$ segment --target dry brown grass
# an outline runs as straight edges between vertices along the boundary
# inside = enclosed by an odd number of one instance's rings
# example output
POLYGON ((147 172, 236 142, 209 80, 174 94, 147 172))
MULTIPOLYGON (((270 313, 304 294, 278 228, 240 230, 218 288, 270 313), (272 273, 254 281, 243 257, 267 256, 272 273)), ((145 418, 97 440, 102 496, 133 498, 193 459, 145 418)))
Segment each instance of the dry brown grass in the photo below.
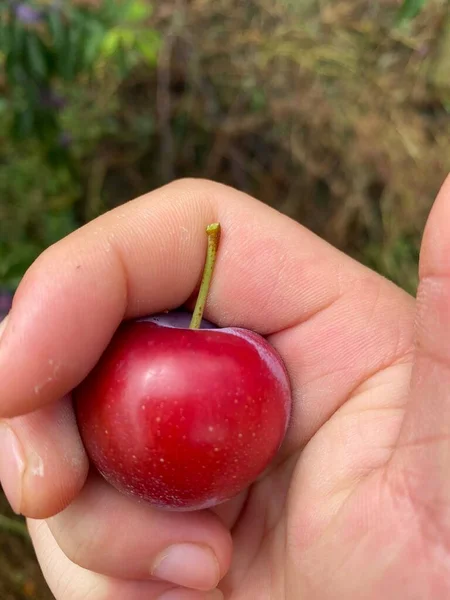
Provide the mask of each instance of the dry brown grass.
MULTIPOLYGON (((161 167, 156 177, 151 173, 153 184, 189 173, 224 181, 252 193, 303 222, 341 248, 369 262, 408 289, 414 291, 417 243, 433 198, 450 166, 450 107, 449 66, 450 21, 448 4, 444 1, 432 1, 412 25, 401 29, 394 27, 397 2, 359 2, 351 1, 290 3, 285 1, 257 0, 244 3, 235 0, 193 0, 189 2, 172 1, 161 4, 154 21, 169 31, 157 79, 148 83, 152 89, 145 94, 146 102, 154 97, 160 145, 151 150, 161 167)), ((143 84, 138 74, 135 86, 143 84)), ((132 82, 130 96, 136 98, 132 82)))

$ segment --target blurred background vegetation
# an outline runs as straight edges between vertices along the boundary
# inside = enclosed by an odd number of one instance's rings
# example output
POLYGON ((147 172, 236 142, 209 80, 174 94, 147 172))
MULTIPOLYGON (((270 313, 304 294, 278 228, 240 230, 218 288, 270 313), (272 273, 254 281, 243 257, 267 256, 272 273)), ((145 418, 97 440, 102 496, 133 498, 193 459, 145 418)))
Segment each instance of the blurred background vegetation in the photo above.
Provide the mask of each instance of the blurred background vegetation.
MULTIPOLYGON (((436 192, 450 169, 450 6, 448 0, 157 0, 39 0, 24 2, 2 0, 0 7, 0 287, 13 290, 29 265, 44 248, 102 212, 183 175, 210 178, 244 190, 298 220, 335 245, 415 293, 419 240, 436 192)), ((0 599, 51 598, 43 583, 20 521, 10 519, 6 503, 0 496, 0 599)))

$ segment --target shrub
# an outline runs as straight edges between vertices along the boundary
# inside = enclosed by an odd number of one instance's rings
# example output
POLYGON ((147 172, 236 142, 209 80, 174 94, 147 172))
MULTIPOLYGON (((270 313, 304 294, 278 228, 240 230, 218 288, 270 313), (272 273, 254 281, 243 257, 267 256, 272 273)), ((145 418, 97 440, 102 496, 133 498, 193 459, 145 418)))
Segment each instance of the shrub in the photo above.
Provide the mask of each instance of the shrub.
POLYGON ((42 2, 5 2, 0 9, 0 83, 3 93, 0 104, 0 280, 13 287, 17 284, 27 267, 43 249, 101 210, 95 198, 84 212, 78 205, 83 194, 84 174, 99 142, 108 135, 121 136, 117 119, 119 107, 116 95, 120 85, 138 63, 154 70, 161 37, 148 23, 151 16, 151 5, 144 0, 88 2, 42 2))

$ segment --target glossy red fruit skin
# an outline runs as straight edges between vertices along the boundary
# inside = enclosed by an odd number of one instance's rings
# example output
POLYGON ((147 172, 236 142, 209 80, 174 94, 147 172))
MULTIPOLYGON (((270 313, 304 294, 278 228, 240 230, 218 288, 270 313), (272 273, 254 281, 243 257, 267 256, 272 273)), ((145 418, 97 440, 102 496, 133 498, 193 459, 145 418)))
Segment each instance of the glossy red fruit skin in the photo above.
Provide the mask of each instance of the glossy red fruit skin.
POLYGON ((287 372, 279 356, 264 338, 248 330, 235 328, 218 329, 204 321, 200 330, 187 329, 188 317, 182 312, 124 323, 119 329, 98 364, 73 394, 79 430, 90 459, 106 480, 119 490, 161 508, 176 510, 197 510, 217 505, 235 496, 255 480, 273 459, 285 436, 291 409, 291 393, 287 372))

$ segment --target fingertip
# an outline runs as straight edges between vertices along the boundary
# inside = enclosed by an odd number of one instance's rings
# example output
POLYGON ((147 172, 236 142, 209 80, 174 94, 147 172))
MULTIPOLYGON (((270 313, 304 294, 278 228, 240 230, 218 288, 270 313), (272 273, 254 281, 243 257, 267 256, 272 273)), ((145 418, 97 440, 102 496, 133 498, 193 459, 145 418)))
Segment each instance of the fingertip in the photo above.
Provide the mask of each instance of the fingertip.
POLYGON ((214 551, 210 548, 203 545, 187 543, 172 545, 157 556, 152 566, 151 571, 152 576, 185 587, 206 591, 215 589, 221 578, 221 567, 214 551))
POLYGON ((183 589, 174 589, 166 592, 157 598, 157 600, 224 600, 224 596, 222 592, 218 589, 205 593, 201 593, 189 590, 183 589))
POLYGON ((422 279, 431 276, 440 276, 450 271, 450 241, 449 232, 450 212, 450 174, 442 184, 432 208, 426 225, 422 243, 421 252, 419 274, 422 279))

